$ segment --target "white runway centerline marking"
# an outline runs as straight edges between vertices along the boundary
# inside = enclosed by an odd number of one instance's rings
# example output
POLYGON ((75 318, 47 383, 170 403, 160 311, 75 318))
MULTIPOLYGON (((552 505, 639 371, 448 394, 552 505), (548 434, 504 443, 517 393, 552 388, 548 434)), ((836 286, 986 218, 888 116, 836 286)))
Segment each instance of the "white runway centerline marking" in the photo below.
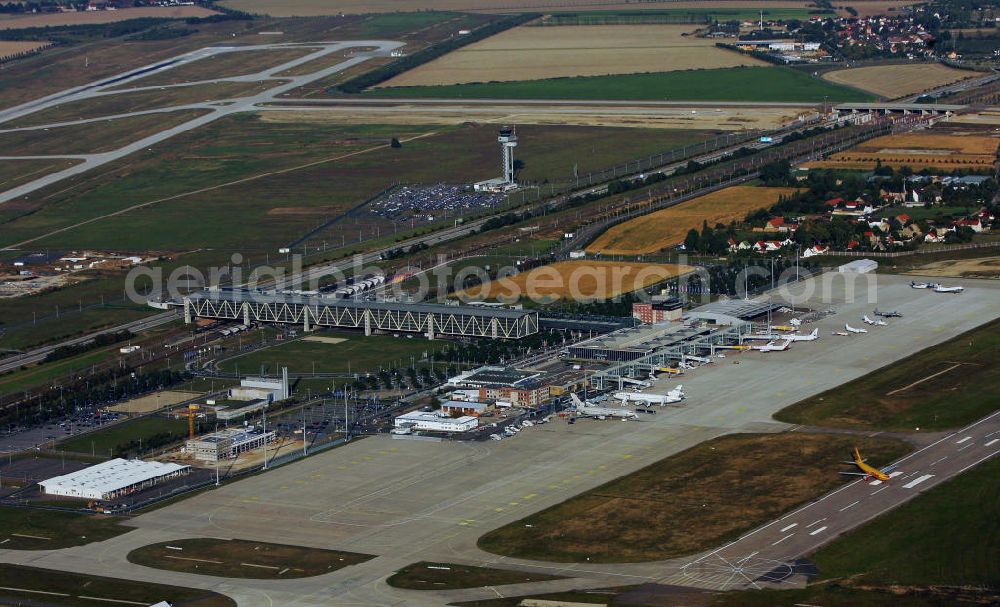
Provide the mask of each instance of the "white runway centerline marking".
POLYGON ((965 446, 959 448, 958 451, 961 451, 970 447, 976 446, 975 445, 975 443, 970 443, 966 445, 963 445, 965 446))
POLYGON ((793 523, 781 529, 780 532, 784 533, 785 532, 797 526, 799 524, 797 523, 793 523))
POLYGON ((966 442, 970 440, 974 437, 968 436, 965 437, 957 441, 956 440, 956 444, 961 444, 966 442))
POLYGON ((817 524, 827 519, 824 517, 813 522, 806 526, 806 528, 808 528, 812 527, 817 524))
POLYGON ((993 439, 984 444, 988 447, 998 442, 1000 442, 1000 439, 993 439))
POLYGON ((827 529, 827 525, 819 528, 814 531, 810 532, 810 535, 813 536, 827 529))
POLYGON ((860 500, 857 500, 839 510, 842 512, 858 504, 860 500))
POLYGON ((937 460, 936 460, 929 465, 929 467, 931 467, 942 461, 944 461, 949 456, 945 456, 941 458, 937 460))
POLYGON ((871 495, 874 495, 888 488, 888 486, 883 486, 885 487, 882 487, 873 492, 871 495))
POLYGON ((778 544, 786 540, 794 535, 794 533, 791 533, 772 543, 771 545, 773 546, 778 544))
POLYGON ((902 487, 909 489, 935 476, 930 474, 926 474, 917 478, 902 487))

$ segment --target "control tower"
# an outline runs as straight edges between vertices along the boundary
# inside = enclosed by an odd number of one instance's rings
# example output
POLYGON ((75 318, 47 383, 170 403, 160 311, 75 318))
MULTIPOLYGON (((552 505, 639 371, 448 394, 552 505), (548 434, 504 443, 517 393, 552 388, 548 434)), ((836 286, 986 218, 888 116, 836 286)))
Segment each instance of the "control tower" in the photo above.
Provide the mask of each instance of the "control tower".
POLYGON ((503 168, 502 179, 509 185, 514 185, 515 179, 513 164, 513 150, 517 145, 517 138, 515 128, 508 126, 502 126, 499 132, 498 141, 501 145, 502 151, 502 160, 503 168))

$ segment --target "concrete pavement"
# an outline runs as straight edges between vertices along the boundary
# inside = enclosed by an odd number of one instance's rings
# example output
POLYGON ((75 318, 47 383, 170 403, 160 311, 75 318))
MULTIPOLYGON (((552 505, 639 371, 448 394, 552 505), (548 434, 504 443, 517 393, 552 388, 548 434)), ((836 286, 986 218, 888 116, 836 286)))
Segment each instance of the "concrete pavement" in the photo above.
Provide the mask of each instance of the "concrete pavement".
MULTIPOLYGON (((875 285, 862 276, 851 298, 842 282, 819 289, 820 277, 795 286, 791 294, 796 304, 837 311, 817 323, 823 338, 793 345, 794 352, 746 353, 698 369, 682 379, 689 397, 684 407, 664 409, 644 423, 584 420, 573 425, 557 422, 529 429, 508 440, 483 444, 435 443, 374 437, 185 500, 133 519, 137 530, 101 543, 59 551, 0 552, 0 561, 219 590, 237 598, 241 605, 438 605, 455 600, 496 597, 489 589, 420 593, 389 588, 383 581, 393 570, 418 560, 453 561, 570 575, 575 581, 523 586, 523 592, 542 591, 565 584, 578 588, 660 581, 710 588, 764 585, 762 568, 802 555, 854 525, 901 503, 992 454, 999 443, 988 443, 996 421, 984 422, 905 459, 900 468, 908 477, 871 496, 879 488, 856 482, 790 516, 784 524, 772 524, 715 553, 728 561, 752 557, 734 568, 720 568, 721 559, 708 556, 638 564, 558 564, 503 558, 478 550, 476 540, 482 534, 713 437, 732 432, 784 431, 790 427, 770 420, 772 413, 805 397, 834 387, 1000 315, 1000 285, 989 281, 955 280, 968 290, 957 296, 910 290, 907 277, 879 276, 875 285), (204 536, 241 538, 347 550, 378 555, 374 560, 323 576, 293 581, 235 581, 153 570, 126 562, 127 551, 153 542, 204 536), (829 333, 877 307, 900 310, 905 316, 864 335, 837 338, 829 333), (825 515, 827 522, 803 529, 825 515), (775 535, 794 521, 798 525, 775 535)), ((659 381, 656 390, 665 392, 677 382, 659 381)))

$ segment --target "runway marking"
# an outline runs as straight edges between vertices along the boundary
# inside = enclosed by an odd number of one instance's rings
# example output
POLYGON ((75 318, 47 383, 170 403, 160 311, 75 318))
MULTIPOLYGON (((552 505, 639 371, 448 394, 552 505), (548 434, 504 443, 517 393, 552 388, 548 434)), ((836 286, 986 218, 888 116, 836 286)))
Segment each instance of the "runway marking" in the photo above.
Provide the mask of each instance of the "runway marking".
POLYGON ((889 474, 890 478, 895 478, 903 474, 904 473, 900 471, 896 471, 889 474))
POLYGON ((827 519, 824 517, 813 522, 806 526, 806 528, 808 528, 812 527, 817 524, 827 519))
POLYGON ((772 543, 771 545, 774 546, 786 540, 796 534, 792 533, 791 533, 772 543))
POLYGON ((956 440, 956 444, 961 444, 966 442, 970 440, 974 437, 968 436, 965 437, 957 441, 956 440))
POLYGON ((6 587, 0 587, 0 590, 4 590, 20 592, 40 594, 54 596, 59 596, 68 597, 72 595, 66 593, 62 593, 47 591, 36 590, 20 588, 6 587))
POLYGON ((797 523, 793 523, 781 529, 780 532, 783 533, 797 526, 799 524, 797 523))
POLYGON ((537 497, 537 494, 536 493, 531 493, 522 497, 522 499, 527 500, 534 499, 532 498, 537 497))
POLYGON ((494 508, 495 512, 503 512, 504 510, 504 508, 500 507, 494 508))
POLYGON ((975 446, 975 443, 970 443, 960 448, 956 451, 961 451, 967 448, 975 446))
POLYGON ((930 474, 925 474, 910 482, 903 486, 903 487, 908 489, 912 488, 921 483, 935 476, 930 474))
POLYGON ((629 459, 633 457, 632 454, 625 454, 621 457, 623 457, 623 459, 629 459))
POLYGON ((882 487, 872 493, 871 495, 874 495, 888 488, 888 484, 887 486, 882 487))
POLYGON ((827 526, 823 526, 811 532, 810 533, 811 536, 814 536, 823 531, 827 529, 827 526))
POLYGON ((1000 439, 993 439, 983 445, 987 447, 988 447, 998 442, 1000 442, 1000 439))
POLYGON ((509 506, 518 506, 519 504, 519 502, 518 502, 513 501, 508 503, 509 506))
POLYGON ((949 457, 947 456, 945 456, 941 458, 937 460, 936 460, 930 464, 929 463, 929 467, 931 467, 942 461, 943 461, 949 457))
POLYGON ((852 503, 840 509, 839 511, 842 512, 858 504, 860 500, 857 500, 852 503))

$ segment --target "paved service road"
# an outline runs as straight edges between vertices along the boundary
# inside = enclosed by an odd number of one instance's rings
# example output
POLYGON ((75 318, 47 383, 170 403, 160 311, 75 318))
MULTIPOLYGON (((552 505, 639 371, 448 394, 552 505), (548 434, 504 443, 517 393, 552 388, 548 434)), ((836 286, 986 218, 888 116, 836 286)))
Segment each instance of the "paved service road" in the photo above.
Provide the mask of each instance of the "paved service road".
MULTIPOLYGON (((420 560, 482 564, 567 575, 575 579, 502 588, 505 595, 648 582, 667 582, 707 588, 765 585, 760 568, 771 564, 780 571, 787 559, 798 558, 852 525, 889 509, 995 452, 995 417, 902 460, 900 477, 882 487, 848 482, 838 492, 717 552, 725 559, 740 559, 759 551, 760 561, 747 560, 743 572, 709 566, 713 559, 701 555, 661 562, 622 564, 560 564, 504 558, 478 550, 476 539, 485 533, 711 438, 734 432, 774 432, 794 429, 771 419, 772 413, 805 397, 827 390, 1000 315, 1000 285, 986 280, 953 280, 967 288, 960 296, 910 290, 907 276, 858 277, 852 297, 843 276, 823 276, 797 285, 788 296, 797 304, 836 312, 814 324, 822 334, 820 341, 793 343, 794 352, 745 352, 689 372, 682 380, 689 398, 682 407, 666 408, 640 422, 582 420, 572 426, 560 421, 526 429, 511 439, 474 444, 369 438, 190 498, 132 519, 136 530, 104 542, 67 550, 22 552, 0 550, 0 560, 48 568, 219 590, 250 607, 332 605, 409 605, 435 607, 455 601, 496 597, 489 589, 414 592, 389 588, 383 580, 395 569, 420 560), (289 581, 226 580, 154 570, 129 563, 124 557, 130 550, 154 542, 202 536, 239 538, 346 550, 378 555, 376 559, 323 576, 289 581), (906 315, 864 335, 837 337, 829 334, 877 307, 906 315), (824 516, 827 521, 805 528, 824 516), (838 283, 821 286, 832 277, 838 283)), ((667 392, 677 380, 656 381, 655 391, 667 392)), ((802 581, 786 575, 784 585, 802 581)))

